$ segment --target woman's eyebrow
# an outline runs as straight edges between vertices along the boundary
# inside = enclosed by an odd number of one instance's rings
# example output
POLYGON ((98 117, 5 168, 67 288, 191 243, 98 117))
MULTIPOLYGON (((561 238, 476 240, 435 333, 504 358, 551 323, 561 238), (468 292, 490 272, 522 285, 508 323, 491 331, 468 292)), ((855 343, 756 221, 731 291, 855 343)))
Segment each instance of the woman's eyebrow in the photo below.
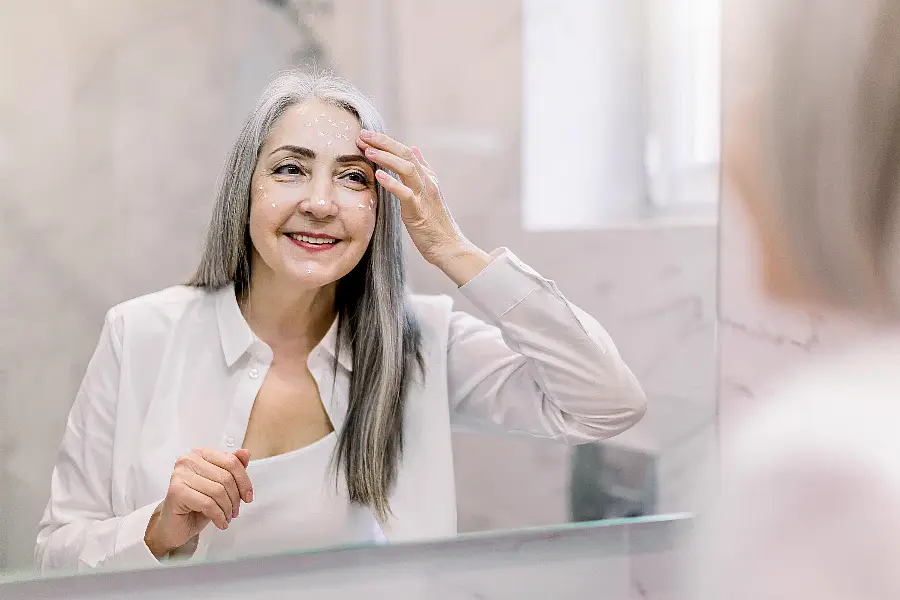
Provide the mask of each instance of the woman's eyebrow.
POLYGON ((287 151, 306 158, 313 159, 316 157, 316 153, 311 149, 294 145, 283 145, 271 151, 270 156, 280 151, 287 151))
POLYGON ((349 154, 345 155, 341 155, 334 158, 335 162, 342 163, 354 163, 363 162, 368 164, 372 163, 362 154, 349 154))

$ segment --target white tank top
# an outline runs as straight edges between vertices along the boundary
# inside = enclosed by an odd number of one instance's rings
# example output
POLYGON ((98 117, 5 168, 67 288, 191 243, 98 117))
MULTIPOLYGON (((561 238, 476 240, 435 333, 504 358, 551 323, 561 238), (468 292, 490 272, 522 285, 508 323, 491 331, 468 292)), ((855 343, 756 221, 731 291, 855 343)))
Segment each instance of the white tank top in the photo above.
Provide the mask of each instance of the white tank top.
POLYGON ((233 520, 227 530, 222 531, 211 525, 204 529, 198 543, 206 546, 206 556, 215 559, 323 548, 332 546, 386 541, 371 509, 350 503, 343 475, 339 476, 337 486, 329 463, 337 444, 337 435, 333 432, 311 445, 280 455, 251 461, 247 469, 254 491, 254 500, 251 504, 242 503, 239 516, 233 520))

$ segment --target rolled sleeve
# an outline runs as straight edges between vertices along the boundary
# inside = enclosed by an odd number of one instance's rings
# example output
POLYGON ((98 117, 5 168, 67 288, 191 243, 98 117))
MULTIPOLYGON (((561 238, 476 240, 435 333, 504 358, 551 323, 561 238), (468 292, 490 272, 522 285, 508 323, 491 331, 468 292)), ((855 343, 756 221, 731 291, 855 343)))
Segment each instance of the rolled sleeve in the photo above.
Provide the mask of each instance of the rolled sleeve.
POLYGON ((116 538, 114 554, 105 561, 103 566, 108 567, 147 568, 158 566, 162 564, 152 553, 145 543, 144 538, 150 520, 159 502, 147 505, 122 518, 116 538))
POLYGON ((470 281, 460 288, 460 292, 480 310, 493 320, 498 320, 510 310, 541 286, 542 277, 519 261, 512 252, 505 248, 500 248, 491 254, 492 262, 470 281))

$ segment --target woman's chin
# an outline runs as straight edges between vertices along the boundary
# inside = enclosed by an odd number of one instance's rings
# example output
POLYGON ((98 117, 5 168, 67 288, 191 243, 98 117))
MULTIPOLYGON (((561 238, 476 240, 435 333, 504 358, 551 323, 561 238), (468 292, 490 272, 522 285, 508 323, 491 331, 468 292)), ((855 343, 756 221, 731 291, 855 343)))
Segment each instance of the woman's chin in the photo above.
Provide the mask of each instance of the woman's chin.
POLYGON ((292 285, 305 288, 318 287, 323 287, 337 281, 340 277, 333 265, 326 265, 320 264, 314 261, 285 261, 282 276, 284 280, 292 285))

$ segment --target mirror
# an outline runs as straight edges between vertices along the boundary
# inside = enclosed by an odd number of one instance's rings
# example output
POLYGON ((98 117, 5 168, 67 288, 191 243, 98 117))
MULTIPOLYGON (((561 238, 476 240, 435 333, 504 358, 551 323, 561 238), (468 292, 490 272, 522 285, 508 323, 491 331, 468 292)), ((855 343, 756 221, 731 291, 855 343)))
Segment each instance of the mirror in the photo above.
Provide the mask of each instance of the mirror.
MULTIPOLYGON (((194 526, 204 533, 165 547, 165 561, 446 537, 456 534, 693 511, 706 492, 694 476, 714 447, 716 218, 718 167, 718 8, 711 0, 641 2, 504 0, 494 2, 418 0, 268 0, 57 3, 19 0, 0 5, 0 195, 4 281, 0 378, 0 564, 9 573, 35 570, 35 543, 41 574, 146 566, 148 525, 167 518, 167 543, 194 526), (395 200, 377 196, 373 163, 357 158, 322 163, 323 157, 363 153, 354 116, 336 105, 294 105, 292 125, 269 137, 250 170, 223 167, 248 114, 275 73, 294 67, 344 76, 370 97, 394 139, 422 150, 415 182, 433 202, 438 188, 467 246, 440 212, 404 213, 416 234, 402 233, 408 286, 418 296, 448 295, 453 301, 415 298, 424 372, 398 361, 377 362, 383 334, 352 339, 337 331, 338 297, 347 316, 367 284, 354 273, 381 218, 395 200), (228 284, 214 292, 178 286, 196 275, 219 180, 255 199, 248 229, 259 251, 247 259, 254 272, 286 273, 334 296, 273 311, 273 295, 255 304, 228 284), (245 472, 256 494, 223 532, 213 524, 156 512, 179 468, 181 486, 207 498, 247 493, 234 470, 245 472), (398 398, 390 382, 407 381, 403 418, 380 418, 371 398, 398 398), (357 459, 353 484, 322 476, 337 455, 357 459), (309 501, 292 527, 264 506, 309 501), (279 335, 298 320, 276 315, 317 315, 305 338, 279 335), (236 538, 237 525, 255 510, 261 518, 236 538), (315 157, 283 146, 324 144, 315 157), (396 458, 396 428, 403 431, 402 463, 396 458), (344 276, 348 284, 340 297, 330 283, 344 276), (214 480, 224 473, 224 487, 193 489, 214 480), (285 472, 307 475, 285 487, 285 472), (350 426, 358 434, 345 444, 342 432, 350 426), (281 471, 279 461, 306 462, 281 471), (292 368, 302 355, 310 370, 292 368)), ((379 297, 380 319, 398 336, 401 305, 379 297)), ((211 287, 219 275, 212 267, 199 278, 211 287)))

